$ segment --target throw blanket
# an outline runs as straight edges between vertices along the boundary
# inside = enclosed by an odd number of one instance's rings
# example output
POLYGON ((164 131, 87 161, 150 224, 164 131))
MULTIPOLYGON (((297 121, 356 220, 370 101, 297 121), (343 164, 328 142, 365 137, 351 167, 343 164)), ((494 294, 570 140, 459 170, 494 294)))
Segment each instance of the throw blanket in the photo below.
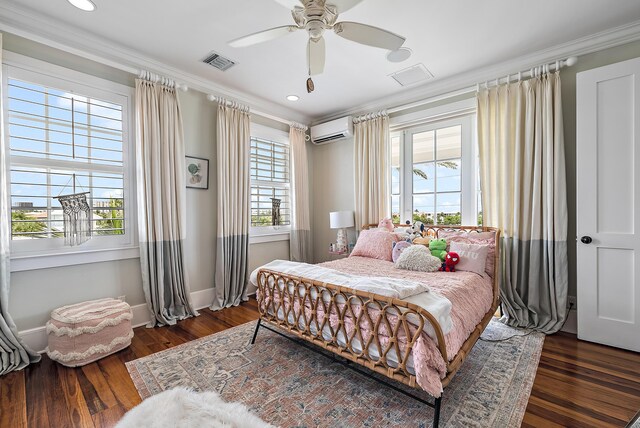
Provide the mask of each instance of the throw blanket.
MULTIPOLYGON (((259 269, 268 269, 280 273, 292 275, 362 291, 375 293, 381 295, 399 299, 406 299, 428 311, 436 318, 445 335, 452 329, 451 308, 451 302, 440 294, 430 291, 428 286, 420 282, 397 278, 369 276, 361 276, 338 271, 317 265, 280 260, 275 260, 253 271, 250 277, 250 283, 257 288, 257 277, 259 269)), ((436 336, 429 324, 426 332, 431 336, 436 336)))

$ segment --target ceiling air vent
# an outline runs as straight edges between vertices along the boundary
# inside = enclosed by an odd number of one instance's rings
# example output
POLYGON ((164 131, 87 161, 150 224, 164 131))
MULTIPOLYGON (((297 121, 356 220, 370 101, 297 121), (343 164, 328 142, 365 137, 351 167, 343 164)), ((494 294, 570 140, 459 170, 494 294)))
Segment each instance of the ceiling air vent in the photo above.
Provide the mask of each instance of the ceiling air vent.
POLYGON ((229 59, 225 58, 220 55, 216 53, 212 53, 207 57, 203 61, 203 62, 212 66, 222 71, 225 71, 234 65, 235 65, 235 62, 229 59))
POLYGON ((425 65, 421 63, 405 69, 404 69, 390 75, 393 79, 397 81, 401 86, 406 86, 415 84, 420 83, 433 78, 433 74, 424 66, 425 65))

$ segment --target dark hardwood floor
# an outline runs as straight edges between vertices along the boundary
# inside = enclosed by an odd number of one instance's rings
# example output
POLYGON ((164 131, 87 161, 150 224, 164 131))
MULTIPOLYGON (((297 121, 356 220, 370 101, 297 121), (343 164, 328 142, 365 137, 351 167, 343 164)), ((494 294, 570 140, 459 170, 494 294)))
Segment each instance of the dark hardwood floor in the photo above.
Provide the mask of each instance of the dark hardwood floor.
MULTIPOLYGON (((217 312, 201 310, 201 316, 183 321, 174 326, 153 329, 137 328, 131 346, 123 351, 81 368, 70 369, 54 363, 45 356, 40 363, 0 378, 0 427, 100 427, 113 426, 126 411, 139 403, 140 399, 125 367, 125 362, 257 319, 257 309, 255 299, 240 306, 217 312)), ((580 341, 570 334, 558 334, 546 338, 537 374, 522 427, 624 427, 640 408, 640 354, 625 351, 580 341)))

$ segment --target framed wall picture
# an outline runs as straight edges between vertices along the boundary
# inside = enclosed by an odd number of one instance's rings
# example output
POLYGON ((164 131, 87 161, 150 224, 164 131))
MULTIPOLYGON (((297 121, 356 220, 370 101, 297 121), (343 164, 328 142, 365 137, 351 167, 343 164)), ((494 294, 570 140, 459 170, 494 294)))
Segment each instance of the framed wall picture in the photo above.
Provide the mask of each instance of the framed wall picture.
POLYGON ((186 156, 186 183, 187 188, 208 189, 209 185, 209 160, 207 159, 189 156, 186 156))

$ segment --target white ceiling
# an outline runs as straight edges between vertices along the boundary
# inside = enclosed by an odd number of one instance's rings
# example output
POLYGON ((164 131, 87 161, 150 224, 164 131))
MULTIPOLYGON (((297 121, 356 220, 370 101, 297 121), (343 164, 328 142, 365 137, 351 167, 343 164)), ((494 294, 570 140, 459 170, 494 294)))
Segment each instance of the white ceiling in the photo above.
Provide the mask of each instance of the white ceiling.
POLYGON ((481 0, 395 0, 367 0, 341 15, 340 19, 378 26, 406 37, 405 45, 413 51, 412 58, 402 63, 394 64, 387 61, 383 50, 353 43, 329 33, 325 35, 327 51, 325 72, 314 78, 316 90, 311 94, 306 93, 306 32, 299 31, 284 38, 245 48, 232 48, 227 45, 228 40, 264 29, 293 23, 289 10, 272 0, 188 0, 94 0, 98 10, 90 14, 76 9, 65 0, 2 0, 28 14, 44 16, 50 22, 67 29, 89 33, 111 44, 136 51, 149 58, 223 86, 297 110, 310 118, 319 118, 382 98, 396 96, 404 91, 408 94, 417 89, 400 87, 388 74, 421 62, 436 76, 428 85, 457 74, 491 65, 570 41, 608 29, 640 20, 640 1, 636 0, 481 0), (229 71, 221 72, 199 61, 213 50, 237 62, 229 71), (300 100, 294 104, 284 98, 289 94, 300 95, 300 100))

